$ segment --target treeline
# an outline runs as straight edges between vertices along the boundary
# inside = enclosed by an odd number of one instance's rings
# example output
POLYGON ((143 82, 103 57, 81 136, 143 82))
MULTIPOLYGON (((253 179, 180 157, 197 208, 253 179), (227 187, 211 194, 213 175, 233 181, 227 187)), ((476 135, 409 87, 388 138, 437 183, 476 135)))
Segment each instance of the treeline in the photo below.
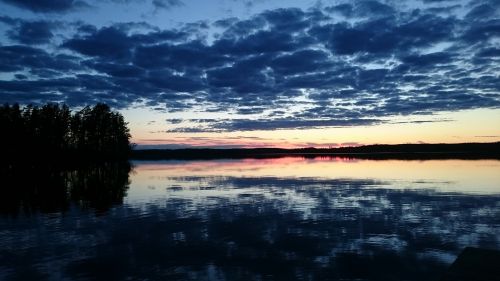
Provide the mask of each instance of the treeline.
POLYGON ((39 160, 64 159, 77 161, 82 160, 95 160, 128 159, 131 149, 129 130, 123 116, 117 112, 113 112, 106 104, 98 104, 92 107, 87 106, 77 112, 72 112, 67 105, 47 104, 39 107, 31 105, 21 107, 17 104, 12 105, 6 104, 0 107, 0 131, 3 135, 0 139, 0 146, 4 151, 4 159, 25 161, 30 160, 39 160))
POLYGON ((269 158, 292 157, 303 157, 307 158, 324 157, 329 157, 333 158, 342 157, 362 159, 419 159, 423 160, 428 159, 500 159, 500 142, 493 143, 471 143, 449 144, 410 144, 388 145, 370 145, 354 147, 328 148, 309 148, 291 149, 269 148, 237 149, 220 149, 198 148, 176 149, 150 149, 136 150, 132 151, 131 158, 138 160, 182 160, 215 159, 269 158))

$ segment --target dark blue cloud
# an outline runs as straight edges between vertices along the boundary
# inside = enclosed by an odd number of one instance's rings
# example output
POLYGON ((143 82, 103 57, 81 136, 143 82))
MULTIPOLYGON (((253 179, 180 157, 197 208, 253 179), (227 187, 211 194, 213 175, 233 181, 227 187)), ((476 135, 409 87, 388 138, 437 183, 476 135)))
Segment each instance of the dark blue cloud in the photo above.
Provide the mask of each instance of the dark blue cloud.
POLYGON ((27 22, 25 21, 20 23, 20 25, 11 30, 8 34, 9 38, 24 44, 37 44, 48 43, 54 36, 52 31, 56 26, 56 24, 52 22, 42 21, 37 21, 27 22))
POLYGON ((328 58, 329 54, 323 51, 306 49, 308 50, 301 50, 290 54, 282 55, 278 56, 269 63, 269 65, 274 71, 283 75, 300 74, 304 74, 310 72, 316 72, 321 71, 327 69, 332 65, 328 58))
POLYGON ((330 13, 337 13, 346 17, 372 17, 389 16, 395 14, 396 10, 390 6, 377 1, 365 0, 367 1, 352 1, 352 3, 346 4, 341 4, 333 6, 326 7, 325 10, 330 13))
POLYGON ((29 45, 32 44, 38 44, 49 43, 54 37, 53 31, 58 28, 61 22, 41 20, 29 21, 10 17, 6 16, 0 16, 0 23, 6 24, 10 29, 6 33, 7 37, 13 41, 20 43, 29 45))
POLYGON ((244 20, 233 18, 216 21, 211 25, 204 22, 186 24, 170 29, 161 29, 145 23, 121 23, 100 27, 80 23, 73 26, 76 33, 67 34, 58 48, 42 48, 33 44, 57 42, 51 26, 33 32, 33 36, 21 36, 21 26, 28 22, 4 17, 0 20, 11 27, 10 39, 26 45, 0 45, 0 71, 17 78, 0 83, 1 102, 17 100, 25 103, 33 101, 61 101, 81 105, 101 100, 121 109, 138 101, 157 109, 172 112, 192 110, 227 113, 232 117, 175 129, 192 132, 205 130, 220 131, 367 125, 381 123, 387 117, 478 108, 498 108, 500 104, 500 85, 498 66, 500 28, 497 12, 488 12, 493 2, 485 2, 464 8, 463 16, 452 13, 432 13, 429 8, 403 10, 386 2, 368 1, 356 1, 325 8, 268 10, 244 20))
POLYGON ((370 17, 376 16, 379 15, 391 15, 396 13, 396 10, 392 7, 388 5, 381 3, 377 1, 373 1, 367 0, 369 1, 358 1, 354 10, 359 16, 370 17))
POLYGON ((456 2, 460 0, 421 0, 425 3, 434 3, 449 2, 456 2))
POLYGON ((4 2, 16 6, 20 8, 26 9, 36 13, 62 13, 81 8, 90 7, 85 1, 75 0, 1 0, 4 2))
POLYGON ((471 10, 469 11, 465 17, 468 20, 483 20, 491 18, 495 16, 498 12, 499 7, 493 7, 488 4, 482 4, 477 6, 476 6, 471 10))
POLYGON ((139 65, 144 65, 150 67, 156 67, 161 68, 167 66, 174 69, 180 70, 184 70, 188 68, 208 68, 213 66, 217 66, 229 61, 229 57, 214 51, 200 41, 191 41, 191 42, 180 44, 162 44, 150 46, 137 47, 134 60, 139 65))
POLYGON ((50 70, 63 74, 65 71, 72 70, 77 70, 82 68, 74 56, 61 54, 53 55, 41 49, 22 45, 13 45, 9 46, 0 46, 0 72, 10 72, 26 70, 30 71, 43 69, 50 70))
POLYGON ((182 127, 175 129, 169 130, 169 132, 203 132, 210 131, 214 132, 237 131, 268 130, 285 129, 304 129, 309 128, 334 127, 342 127, 351 126, 370 125, 377 124, 381 120, 371 119, 361 119, 351 120, 343 119, 331 120, 327 119, 319 120, 306 120, 287 118, 281 118, 279 119, 256 119, 258 120, 243 119, 219 120, 201 123, 208 123, 208 127, 203 126, 193 127, 182 127))
POLYGON ((166 9, 168 10, 175 7, 182 6, 185 4, 180 0, 153 0, 152 2, 153 6, 157 9, 166 9))
POLYGON ((88 67, 107 74, 111 76, 120 77, 138 77, 142 76, 145 72, 145 70, 139 67, 132 65, 101 62, 87 61, 82 64, 89 66, 88 67))
POLYGON ((339 5, 326 7, 325 10, 326 11, 330 13, 338 13, 344 16, 345 17, 351 17, 354 13, 354 9, 352 5, 348 4, 341 4, 339 5))
MULTIPOLYGON (((147 0, 147 2, 151 4, 154 8, 156 10, 160 9, 169 10, 176 7, 184 6, 184 2, 181 0, 147 0)), ((118 4, 131 3, 135 2, 139 3, 143 3, 146 1, 142 0, 107 0, 118 4)))
POLYGON ((125 32, 115 27, 105 27, 89 35, 73 38, 65 42, 62 46, 84 55, 99 57, 106 59, 125 59, 131 56, 131 48, 133 43, 125 32))
POLYGON ((291 34, 277 30, 270 31, 266 30, 260 30, 252 34, 246 36, 228 39, 221 39, 216 41, 213 46, 219 53, 233 55, 238 55, 242 56, 250 54, 281 52, 293 51, 300 47, 301 43, 294 40, 294 38, 291 34))
POLYGON ((491 38, 496 38, 500 37, 500 19, 493 19, 491 20, 478 22, 473 25, 469 26, 465 33, 462 36, 462 40, 467 44, 483 43, 487 41, 491 38))
POLYGON ((477 53, 477 56, 482 57, 500 57, 500 48, 486 48, 477 53))
POLYGON ((155 31, 147 33, 141 34, 135 34, 130 36, 130 40, 131 40, 136 44, 152 44, 162 42, 174 42, 183 41, 188 38, 190 34, 186 31, 170 30, 162 30, 160 31, 155 31))
MULTIPOLYGON (((157 87, 159 91, 166 90, 170 90, 176 92, 191 92, 203 89, 203 86, 200 82, 190 77, 179 75, 174 74, 169 71, 149 71, 146 81, 155 87, 157 87)), ((180 96, 178 95, 173 96, 173 98, 180 96)))
POLYGON ((310 25, 309 19, 306 18, 307 14, 301 10, 297 8, 290 8, 286 9, 279 9, 267 11, 263 12, 261 16, 267 23, 271 25, 274 30, 280 30, 284 32, 295 32, 302 31, 310 25))
POLYGON ((438 52, 434 53, 421 55, 409 55, 401 58, 403 63, 400 67, 408 67, 412 69, 417 68, 423 68, 431 66, 435 66, 439 64, 444 64, 453 62, 453 58, 454 54, 449 52, 438 52))
POLYGON ((405 22, 399 22, 392 17, 373 20, 365 22, 355 25, 345 22, 335 24, 323 25, 313 28, 308 32, 322 42, 334 52, 340 55, 350 55, 361 52, 376 53, 391 53, 405 51, 409 48, 424 47, 432 45, 434 43, 452 39, 452 32, 456 23, 453 19, 447 18, 448 19, 426 14, 428 15, 420 15, 405 22))

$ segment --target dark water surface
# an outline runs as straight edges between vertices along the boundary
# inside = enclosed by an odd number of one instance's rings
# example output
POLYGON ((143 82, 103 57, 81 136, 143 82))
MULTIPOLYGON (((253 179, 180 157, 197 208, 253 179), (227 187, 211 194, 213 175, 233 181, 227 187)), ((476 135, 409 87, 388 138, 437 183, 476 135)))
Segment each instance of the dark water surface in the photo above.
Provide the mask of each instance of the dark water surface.
POLYGON ((469 246, 500 250, 500 161, 490 160, 375 161, 367 160, 283 158, 266 160, 136 162, 132 170, 126 165, 111 165, 59 172, 48 169, 28 169, 3 171, 0 204, 0 280, 438 280, 462 249, 469 246))

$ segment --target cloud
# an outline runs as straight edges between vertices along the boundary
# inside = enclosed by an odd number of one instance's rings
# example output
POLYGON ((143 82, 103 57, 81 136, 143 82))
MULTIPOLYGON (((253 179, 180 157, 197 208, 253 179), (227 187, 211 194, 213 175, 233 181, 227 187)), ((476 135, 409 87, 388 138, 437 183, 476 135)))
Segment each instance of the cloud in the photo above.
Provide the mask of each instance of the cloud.
POLYGON ((435 66, 449 63, 453 62, 453 53, 447 52, 435 52, 437 53, 423 54, 416 54, 418 55, 412 54, 401 58, 403 63, 401 67, 414 70, 431 66, 435 66))
POLYGON ((131 56, 131 48, 134 44, 127 35, 121 30, 116 27, 105 27, 89 35, 73 38, 65 42, 62 46, 84 55, 100 57, 106 59, 125 59, 131 56))
POLYGON ((244 19, 233 18, 218 20, 211 24, 200 22, 181 25, 171 29, 161 29, 145 23, 121 23, 100 27, 78 23, 57 48, 42 48, 36 44, 56 42, 51 28, 42 28, 32 36, 22 36, 21 26, 28 22, 4 17, 0 20, 13 28, 10 35, 12 40, 32 46, 14 44, 0 46, 0 71, 10 74, 15 79, 0 81, 1 102, 64 101, 77 106, 102 100, 122 109, 133 103, 141 103, 156 109, 171 112, 189 111, 204 112, 223 112, 228 118, 206 122, 195 121, 174 125, 171 130, 184 132, 266 130, 337 126, 362 126, 388 122, 390 117, 412 115, 430 115, 437 112, 479 108, 498 108, 500 104, 500 83, 498 67, 499 45, 499 20, 496 14, 486 13, 483 4, 465 7, 464 17, 453 13, 432 13, 427 9, 403 8, 376 1, 363 1, 320 9, 314 8, 303 10, 295 8, 268 10, 244 19), (349 20, 338 15, 350 15, 349 20))
POLYGON ((190 120, 192 122, 204 123, 205 126, 181 127, 174 129, 168 130, 168 132, 204 132, 211 131, 215 132, 238 131, 268 130, 285 129, 300 129, 311 128, 334 127, 339 127, 360 126, 377 124, 381 120, 371 119, 325 119, 321 120, 307 119, 277 118, 275 119, 258 119, 254 120, 250 119, 243 119, 217 120, 205 122, 194 119, 190 120))
POLYGON ((345 22, 316 26, 308 32, 315 37, 335 53, 341 55, 350 55, 361 53, 394 54, 407 51, 408 49, 426 47, 438 42, 446 41, 452 39, 452 31, 457 23, 451 18, 443 18, 429 14, 418 16, 407 21, 401 22, 392 17, 370 20, 361 22, 355 25, 345 22))
POLYGON ((434 3, 449 2, 455 2, 459 0, 421 0, 425 3, 434 3))
POLYGON ((344 17, 348 17, 352 16, 354 12, 353 10, 353 6, 349 4, 338 4, 340 5, 326 7, 325 10, 326 11, 332 13, 337 13, 343 15, 344 17))
MULTIPOLYGON (((180 0, 148 0, 147 2, 151 4, 154 7, 155 11, 162 10, 160 9, 167 10, 171 10, 172 8, 184 6, 184 1, 180 0)), ((107 0, 118 4, 139 3, 144 3, 144 0, 107 0)))
POLYGON ((59 22, 40 20, 32 21, 28 21, 7 17, 0 17, 0 21, 10 26, 11 28, 7 33, 8 38, 12 40, 20 43, 29 45, 34 44, 38 44, 49 43, 52 38, 54 37, 53 30, 58 28, 59 22))
MULTIPOLYGON (((143 139, 138 139, 138 148, 180 148, 193 147, 230 148, 255 147, 263 144, 267 147, 276 147, 282 145, 292 145, 284 139, 273 139, 251 136, 226 136, 218 138, 197 136, 193 136, 191 137, 177 137, 165 138, 143 139)), ((322 144, 315 144, 316 147, 322 144)), ((161 131, 157 133, 165 133, 161 131)), ((300 144, 296 146, 301 146, 300 144)))
POLYGON ((390 6, 377 1, 372 1, 369 0, 365 1, 352 1, 352 3, 347 4, 345 3, 333 6, 326 7, 325 10, 331 13, 337 13, 346 17, 370 17, 389 16, 395 14, 396 10, 390 6))
POLYGON ((479 57, 500 57, 500 48, 486 48, 475 54, 479 57))
POLYGON ((500 19, 494 19, 485 21, 476 22, 472 25, 468 26, 468 28, 461 38, 464 42, 466 44, 486 43, 490 41, 490 39, 497 38, 500 36, 500 19))
POLYGON ((69 55, 61 54, 53 55, 39 48, 22 45, 12 45, 8 46, 0 46, 0 72, 12 72, 26 70, 32 73, 41 70, 50 70, 61 75, 66 71, 71 70, 75 70, 83 68, 79 64, 76 57, 69 55))
POLYGON ((156 10, 157 9, 164 9, 169 10, 175 7, 183 6, 185 4, 180 0, 153 0, 152 3, 156 10))
POLYGON ((499 7, 493 7, 488 4, 483 4, 476 6, 471 10, 469 11, 465 17, 468 20, 482 20, 489 19, 495 16, 496 15, 498 16, 499 7))
POLYGON ((327 69, 332 66, 332 63, 328 60, 329 54, 326 52, 318 50, 307 49, 305 50, 300 50, 290 54, 281 55, 274 58, 269 64, 273 71, 282 75, 303 74, 313 72, 320 72, 327 69))
POLYGON ((20 8, 29 10, 36 13, 63 13, 71 11, 77 9, 90 7, 86 2, 78 0, 1 0, 4 2, 15 6, 20 8))
POLYGON ((105 73, 111 76, 116 77, 138 77, 142 76, 145 72, 145 70, 139 67, 133 65, 113 63, 98 62, 91 60, 82 62, 90 68, 94 69, 100 72, 105 73))

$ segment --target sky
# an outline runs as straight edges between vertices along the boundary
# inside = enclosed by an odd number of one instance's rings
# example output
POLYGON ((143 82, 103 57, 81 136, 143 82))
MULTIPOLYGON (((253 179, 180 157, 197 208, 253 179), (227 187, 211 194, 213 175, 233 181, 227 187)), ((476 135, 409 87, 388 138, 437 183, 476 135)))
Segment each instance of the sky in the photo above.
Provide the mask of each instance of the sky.
POLYGON ((369 144, 491 142, 500 140, 500 0, 377 0, 342 1, 338 0, 55 0, 0 0, 0 102, 25 104, 64 103, 76 109, 100 102, 106 103, 123 114, 130 127, 133 141, 138 147, 165 148, 196 147, 333 147, 369 144))

